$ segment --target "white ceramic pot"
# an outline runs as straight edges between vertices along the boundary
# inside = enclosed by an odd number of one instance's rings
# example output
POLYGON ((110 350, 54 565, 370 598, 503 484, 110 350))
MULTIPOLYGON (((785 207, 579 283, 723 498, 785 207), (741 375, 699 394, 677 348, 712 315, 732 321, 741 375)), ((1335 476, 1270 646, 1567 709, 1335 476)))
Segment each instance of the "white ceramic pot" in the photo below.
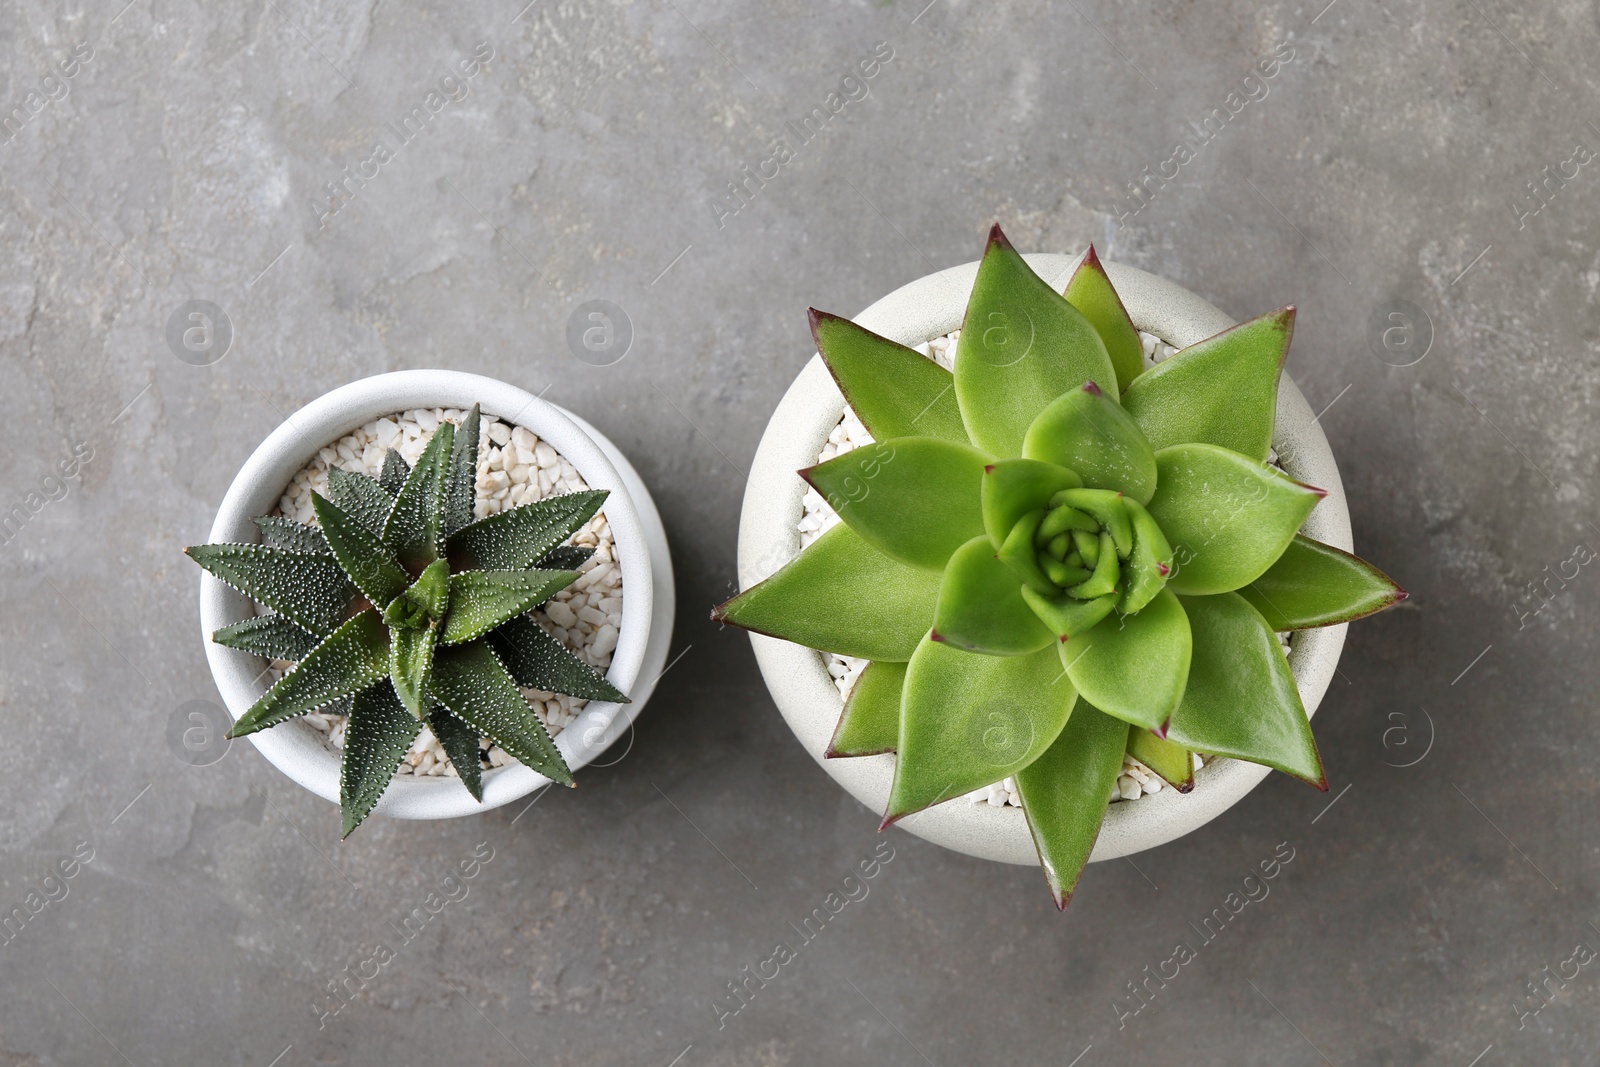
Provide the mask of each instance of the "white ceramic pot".
MULTIPOLYGON (((369 421, 404 410, 437 407, 467 409, 477 402, 484 414, 526 428, 564 455, 591 488, 611 491, 602 509, 611 530, 623 581, 622 622, 607 678, 632 699, 630 704, 593 701, 556 738, 557 747, 576 773, 631 727, 664 668, 674 619, 674 585, 665 533, 653 501, 636 471, 609 440, 582 419, 521 389, 487 377, 446 370, 413 370, 373 376, 332 390, 293 414, 254 451, 229 487, 210 533, 210 542, 256 542, 259 536, 251 518, 271 512, 294 475, 308 465, 322 448, 369 421)), ((550 782, 546 777, 519 763, 484 771, 481 804, 455 778, 395 776, 375 811, 407 819, 446 818, 478 813, 513 801, 550 782)), ((211 642, 211 632, 256 614, 251 600, 203 572, 200 587, 201 625, 211 672, 232 717, 238 719, 265 690, 261 658, 211 642)), ((309 723, 293 720, 248 736, 264 756, 292 779, 328 801, 339 801, 340 760, 309 723)))
MULTIPOLYGON (((813 358, 790 387, 773 415, 754 459, 743 505, 739 544, 739 574, 742 589, 768 576, 798 554, 804 484, 795 471, 816 463, 822 446, 843 412, 844 399, 819 357, 813 358)), ((821 654, 799 645, 752 633, 757 660, 777 706, 804 747, 836 781, 876 814, 885 810, 894 770, 894 755, 823 759, 843 705, 821 654)), ((1110 806, 1091 861, 1115 858, 1160 845, 1194 830, 1236 803, 1270 772, 1265 767, 1223 758, 1197 771, 1195 789, 1185 796, 1172 789, 1110 806)), ((1280 386, 1274 440, 1280 463, 1292 477, 1327 490, 1302 529, 1308 536, 1347 550, 1352 548, 1348 511, 1335 459, 1310 407, 1286 376, 1280 386)), ((903 344, 916 345, 959 328, 978 267, 975 262, 926 276, 888 294, 855 318, 860 325, 903 344)), ((896 824, 925 839, 974 856, 1018 864, 1039 862, 1021 811, 955 798, 896 824)), ((1106 268, 1135 325, 1181 349, 1236 324, 1228 315, 1175 283, 1130 267, 1107 262, 1106 268)), ((1297 633, 1288 658, 1308 714, 1314 714, 1333 675, 1346 636, 1345 624, 1297 633)), ((1082 257, 1039 253, 1024 258, 1056 291, 1062 291, 1082 257)))

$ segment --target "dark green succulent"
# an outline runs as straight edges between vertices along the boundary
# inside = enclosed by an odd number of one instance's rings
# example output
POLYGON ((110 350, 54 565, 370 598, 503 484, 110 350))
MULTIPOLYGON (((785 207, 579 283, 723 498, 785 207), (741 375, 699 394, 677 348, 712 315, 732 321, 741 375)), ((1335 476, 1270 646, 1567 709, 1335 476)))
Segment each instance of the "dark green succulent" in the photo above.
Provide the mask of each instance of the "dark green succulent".
POLYGON ((374 808, 424 722, 433 731, 466 788, 482 800, 481 735, 556 783, 574 784, 566 762, 518 687, 626 703, 628 698, 539 627, 527 614, 573 582, 593 551, 563 543, 598 512, 608 493, 592 490, 551 497, 473 521, 480 418, 475 405, 458 434, 453 423, 443 421, 411 470, 397 451, 387 452, 379 479, 330 467, 327 496, 313 493, 316 527, 272 516, 257 519, 264 543, 214 544, 185 549, 188 555, 217 578, 272 611, 213 632, 213 641, 249 653, 296 664, 237 720, 227 736, 241 737, 318 709, 348 715, 341 767, 342 835, 347 836, 374 808))
POLYGON ((1253 761, 1327 788, 1321 762, 1278 632, 1347 622, 1398 602, 1406 594, 1369 563, 1297 533, 1324 493, 1269 466, 1279 381, 1293 326, 1293 307, 1244 322, 1146 369, 1140 338, 1092 248, 1062 294, 1035 275, 996 226, 977 272, 951 373, 908 348, 835 316, 810 312, 817 346, 848 402, 877 442, 800 472, 843 519, 776 574, 715 609, 714 618, 820 650, 871 660, 848 699, 827 755, 898 754, 884 823, 1013 776, 1053 896, 1065 907, 1098 834, 1125 750, 1184 792, 1192 788, 1194 752, 1253 761))

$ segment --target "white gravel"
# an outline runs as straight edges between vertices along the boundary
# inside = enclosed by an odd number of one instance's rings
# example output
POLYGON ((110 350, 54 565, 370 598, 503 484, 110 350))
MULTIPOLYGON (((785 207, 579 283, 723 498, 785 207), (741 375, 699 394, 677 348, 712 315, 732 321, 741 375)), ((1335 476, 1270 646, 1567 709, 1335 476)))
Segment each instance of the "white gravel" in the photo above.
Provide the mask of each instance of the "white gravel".
MULTIPOLYGON (((1123 764, 1109 802, 1131 801, 1160 792, 1168 784, 1143 764, 1124 753, 1123 764)), ((838 424, 833 428, 817 459, 820 463, 874 441, 848 404, 838 424)), ((802 550, 840 519, 822 496, 808 486, 803 499, 803 513, 798 525, 802 550)), ((868 660, 822 653, 842 700, 847 699, 868 660)), ((965 794, 970 803, 999 807, 1020 805, 1014 778, 965 794)), ((912 347, 948 370, 952 368, 960 330, 912 347)), ((1153 366, 1179 351, 1156 336, 1140 331, 1147 366, 1153 366)), ((1208 758, 1195 753, 1195 768, 1202 767, 1208 758)), ((1289 648, 1289 634, 1278 635, 1285 648, 1289 648)), ((1276 465, 1276 452, 1269 456, 1269 462, 1276 465)))
MULTIPOLYGON (((622 576, 615 562, 613 538, 602 509, 569 543, 596 548, 594 556, 580 568, 581 577, 532 614, 534 619, 549 633, 602 674, 608 668, 615 648, 623 611, 622 576)), ((589 489, 575 468, 550 445, 525 429, 485 416, 481 421, 475 516, 479 518, 544 498, 589 489)), ((457 409, 415 409, 370 422, 323 449, 315 460, 293 478, 275 513, 315 526, 311 492, 325 493, 329 465, 378 477, 386 450, 394 448, 413 466, 442 420, 461 425, 467 413, 457 409)), ((523 695, 554 737, 580 713, 588 701, 566 695, 523 688, 523 695)), ((425 725, 396 774, 457 776, 437 740, 425 725)), ((321 733, 330 749, 341 750, 346 716, 313 712, 301 718, 321 733)), ((516 761, 484 738, 480 743, 492 768, 516 761)), ((274 662, 279 672, 289 664, 274 662)))

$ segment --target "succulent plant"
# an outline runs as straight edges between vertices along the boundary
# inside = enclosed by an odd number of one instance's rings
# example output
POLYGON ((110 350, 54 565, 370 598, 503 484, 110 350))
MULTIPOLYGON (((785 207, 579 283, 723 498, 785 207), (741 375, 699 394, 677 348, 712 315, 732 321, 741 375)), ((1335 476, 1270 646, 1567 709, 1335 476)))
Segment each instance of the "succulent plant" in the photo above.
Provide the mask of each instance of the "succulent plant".
POLYGON ((810 311, 817 348, 851 407, 876 441, 800 472, 843 519, 776 573, 713 610, 713 618, 813 648, 871 661, 847 699, 827 756, 897 755, 884 824, 1012 776, 1053 896, 1064 909, 1097 837, 1125 751, 1185 793, 1194 785, 1194 753, 1237 758, 1274 768, 1326 789, 1321 761, 1278 632, 1347 622, 1394 604, 1406 594, 1370 563, 1297 533, 1324 493, 1268 465, 1280 376, 1295 320, 1292 306, 1249 320, 1146 368, 1140 337, 1092 248, 1061 294, 1038 277, 995 226, 979 266, 950 373, 917 352, 839 317, 810 311))
POLYGON ((370 814, 424 723, 432 730, 467 790, 482 801, 481 735, 552 781, 572 786, 571 770, 518 687, 626 703, 627 697, 527 616, 572 581, 593 551, 563 543, 598 512, 608 493, 589 491, 559 495, 473 520, 480 418, 475 405, 459 430, 442 421, 412 469, 397 451, 387 451, 379 479, 330 466, 327 495, 312 493, 317 526, 270 515, 256 519, 264 543, 210 543, 185 552, 212 575, 271 611, 213 632, 213 641, 242 651, 295 664, 238 719, 227 736, 244 736, 318 709, 348 715, 341 765, 342 836, 347 836, 370 814))

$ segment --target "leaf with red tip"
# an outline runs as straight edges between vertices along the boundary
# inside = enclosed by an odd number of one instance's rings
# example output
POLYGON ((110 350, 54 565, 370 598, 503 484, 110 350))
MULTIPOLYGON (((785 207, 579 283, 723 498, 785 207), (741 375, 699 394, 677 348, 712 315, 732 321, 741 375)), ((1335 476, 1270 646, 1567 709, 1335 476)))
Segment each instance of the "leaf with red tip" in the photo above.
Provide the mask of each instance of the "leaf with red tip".
POLYGON ((1057 464, 1033 459, 1010 459, 999 461, 986 467, 981 493, 981 503, 985 530, 996 550, 1002 547, 1019 519, 1031 512, 1045 508, 1052 496, 1061 490, 1081 487, 1084 481, 1073 471, 1057 464))
POLYGON ((1389 577, 1364 559, 1298 534, 1267 572, 1237 591, 1258 610, 1276 632, 1346 623, 1391 607, 1408 596, 1389 577))
POLYGON ((1146 729, 1159 731, 1178 707, 1190 671, 1192 640, 1183 605, 1171 592, 1163 590, 1135 615, 1113 615, 1083 635, 1074 636, 1060 645, 1060 657, 1070 679, 1083 697, 1105 713, 1146 729))
POLYGON ((1077 473, 1086 487, 1120 492, 1142 504, 1148 503, 1156 488, 1157 474, 1153 450, 1133 418, 1092 382, 1083 387, 1066 393, 1045 407, 1028 428, 1023 447, 1025 457, 1056 463, 1077 473))
POLYGON ((1064 291, 1065 298, 1090 321, 1103 341, 1115 370, 1118 389, 1124 392, 1144 370, 1143 346, 1139 335, 1092 245, 1064 291))
POLYGON ((992 230, 967 306, 955 362, 955 389, 968 435, 975 444, 1005 459, 1021 455, 1024 435, 1030 423, 1051 401, 1089 380, 1113 382, 1116 374, 1103 342, 1087 318, 1037 276, 1006 239, 997 224, 992 230))
POLYGON ((1166 740, 1194 751, 1246 760, 1276 769, 1326 789, 1325 775, 1295 680, 1277 636, 1260 614, 1238 593, 1224 593, 1219 595, 1181 598, 1191 626, 1194 647, 1187 687, 1167 730, 1166 740))
POLYGON ((1039 758, 1016 774, 1018 791, 1039 858, 1057 906, 1066 908, 1102 826, 1111 792, 1120 768, 1129 728, 1125 722, 1099 712, 1088 702, 1081 699, 1057 739, 1039 758))
POLYGON ((781 570, 713 610, 713 621, 726 622, 763 634, 825 651, 874 660, 907 661, 931 627, 941 578, 940 573, 905 564, 879 551, 842 522, 830 529, 781 570))
POLYGON ((814 310, 809 311, 812 332, 820 354, 850 406, 875 439, 923 435, 968 444, 951 373, 914 350, 868 330, 842 317, 814 310))
POLYGON ((1194 784, 1194 761, 1192 753, 1171 741, 1159 737, 1151 731, 1133 727, 1128 734, 1127 754, 1140 762, 1181 793, 1192 791, 1194 784))
POLYGON ((980 535, 970 540, 952 555, 943 574, 935 615, 934 628, 942 640, 966 650, 1008 656, 1029 653, 1053 644, 1055 636, 1039 619, 1022 597, 1022 582, 1010 566, 998 559, 988 537, 980 535))
POLYGON ((1265 460, 1270 449, 1275 419, 1278 384, 1293 331, 1295 309, 1290 306, 1248 321, 1184 349, 1142 374, 1128 389, 1121 401, 1156 450, 1182 443, 1199 442, 1227 448, 1258 460, 1265 460))
POLYGON ((841 716, 825 754, 827 758, 853 757, 894 752, 898 741, 902 691, 907 669, 906 663, 872 662, 863 670, 845 702, 841 716))

